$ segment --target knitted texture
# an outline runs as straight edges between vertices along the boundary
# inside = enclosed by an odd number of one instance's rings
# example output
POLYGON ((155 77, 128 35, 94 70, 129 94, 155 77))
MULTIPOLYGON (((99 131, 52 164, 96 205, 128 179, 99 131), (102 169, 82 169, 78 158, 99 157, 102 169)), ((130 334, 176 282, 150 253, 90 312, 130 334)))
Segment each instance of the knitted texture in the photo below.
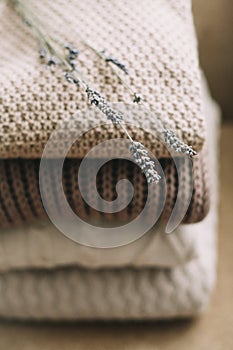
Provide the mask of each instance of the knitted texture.
MULTIPOLYGON (((113 73, 105 61, 101 60, 80 41, 77 32, 94 45, 100 51, 105 49, 108 54, 117 58, 127 66, 130 75, 124 77, 136 92, 145 97, 149 110, 154 111, 143 118, 136 113, 128 113, 125 121, 133 124, 128 127, 134 139, 141 142, 159 157, 169 156, 168 152, 156 136, 156 118, 171 129, 176 129, 186 143, 191 144, 198 153, 203 145, 205 133, 196 42, 192 20, 190 0, 171 1, 167 0, 124 1, 92 0, 86 2, 66 1, 62 0, 52 1, 45 0, 39 1, 32 0, 29 4, 48 26, 50 33, 76 45, 80 51, 78 65, 92 86, 103 93, 109 102, 119 102, 130 103, 131 99, 127 90, 113 73)), ((76 117, 81 130, 93 128, 93 118, 83 117, 87 108, 86 96, 73 85, 68 83, 59 69, 52 73, 47 67, 41 66, 37 56, 37 40, 9 6, 6 0, 0 3, 1 20, 0 25, 1 44, 0 57, 0 74, 1 78, 0 101, 1 126, 0 131, 0 153, 2 158, 40 158, 44 147, 53 130, 64 121, 68 122, 77 110, 83 112, 76 117)), ((109 124, 94 130, 82 137, 78 145, 70 150, 69 156, 82 158, 95 142, 124 135, 120 128, 109 124)), ((104 116, 100 113, 95 115, 95 122, 99 124, 106 121, 104 116)))
POLYGON ((208 229, 208 220, 205 220, 205 225, 200 226, 186 225, 178 229, 172 234, 165 234, 162 228, 157 227, 152 229, 141 238, 127 245, 112 249, 95 249, 78 244, 67 238, 63 235, 51 224, 41 222, 27 226, 5 230, 1 230, 0 237, 0 272, 4 272, 15 269, 20 270, 29 268, 52 268, 78 265, 83 267, 95 269, 105 267, 147 267, 171 267, 183 264, 196 258, 198 253, 197 245, 198 245, 197 239, 200 229, 205 233, 208 229))
MULTIPOLYGON (((83 220, 90 221, 103 219, 112 225, 113 221, 128 222, 138 216, 143 209, 148 195, 147 182, 145 177, 137 165, 127 160, 113 160, 106 163, 99 172, 96 179, 97 191, 90 184, 90 178, 95 170, 95 161, 89 164, 89 175, 81 176, 79 180, 85 190, 86 196, 94 201, 102 211, 94 209, 83 200, 79 187, 78 176, 80 160, 67 159, 63 168, 63 186, 66 197, 72 209, 83 220), (133 198, 124 210, 117 210, 117 205, 113 202, 116 197, 116 184, 121 179, 128 179, 132 183, 134 190, 133 198), (112 204, 113 213, 106 213, 104 205, 99 202, 98 195, 112 204)), ((39 186, 39 160, 11 159, 0 161, 1 186, 0 197, 0 226, 5 227, 38 219, 48 219, 42 203, 39 186)), ((209 207, 208 173, 206 169, 208 162, 206 149, 202 156, 195 159, 193 173, 190 171, 187 159, 177 158, 182 179, 178 179, 176 166, 172 159, 161 159, 160 162, 164 171, 167 193, 162 214, 159 222, 167 222, 177 199, 178 190, 183 199, 182 205, 192 189, 192 176, 194 176, 194 188, 191 201, 183 222, 188 223, 201 221, 207 214, 209 207)), ((58 214, 64 216, 63 209, 56 190, 56 185, 59 181, 56 169, 56 159, 49 162, 44 175, 44 181, 47 185, 46 190, 49 195, 49 203, 58 214)), ((147 218, 159 211, 165 195, 163 190, 157 185, 155 194, 152 199, 153 202, 147 218)), ((126 184, 122 184, 124 196, 128 195, 126 184)))
MULTIPOLYGON (((11 272, 5 275, 0 275, 1 292, 0 307, 0 318, 45 320, 100 319, 149 319, 193 316, 202 311, 209 299, 209 295, 214 283, 215 275, 214 257, 210 255, 208 261, 205 256, 201 261, 195 261, 183 267, 170 270, 146 269, 136 269, 104 270, 94 271, 77 268, 73 268, 61 270, 11 272)), ((214 244, 210 239, 206 244, 214 244)))
MULTIPOLYGON (((0 239, 0 271, 2 272, 16 269, 33 268, 51 268, 62 266, 78 265, 89 268, 114 267, 132 266, 135 267, 155 266, 164 267, 172 267, 186 263, 198 256, 198 243, 208 231, 212 221, 216 221, 213 212, 213 207, 207 218, 201 223, 193 225, 183 225, 177 229, 175 233, 168 235, 164 234, 163 228, 158 226, 153 228, 141 238, 130 244, 114 249, 110 249, 104 250, 104 255, 102 249, 94 249, 77 244, 61 235, 54 226, 48 223, 39 222, 33 225, 26 225, 16 228, 1 230, 0 239)), ((206 106, 206 116, 209 133, 209 136, 205 147, 210 150, 210 155, 206 161, 206 166, 213 168, 213 154, 216 147, 215 142, 217 109, 209 99, 206 92, 206 88, 203 86, 203 99, 206 106)), ((34 190, 29 192, 34 194, 34 190)))
MULTIPOLYGON (((126 1, 91 0, 87 2, 66 1, 32 0, 30 4, 47 25, 49 32, 77 46, 80 51, 78 63, 81 70, 94 88, 100 91, 110 103, 131 103, 130 95, 105 61, 100 59, 79 40, 77 31, 100 51, 105 49, 108 54, 124 63, 129 71, 129 76, 124 77, 136 92, 146 97, 148 111, 143 116, 135 110, 125 114, 129 124, 128 129, 133 138, 148 147, 158 159, 171 157, 157 136, 157 119, 167 127, 177 130, 185 142, 191 145, 197 152, 201 152, 205 139, 205 126, 196 42, 192 19, 190 1, 184 0, 173 1, 165 0, 126 1)), ((151 251, 143 257, 143 249, 139 252, 144 266, 127 262, 135 267, 118 267, 102 262, 102 268, 95 270, 81 267, 71 261, 54 260, 51 264, 52 269, 44 269, 40 258, 31 265, 22 264, 20 272, 11 261, 0 274, 0 317, 18 319, 143 319, 191 316, 198 313, 206 306, 215 278, 216 246, 215 238, 216 222, 216 208, 214 204, 205 222, 199 223, 195 251, 197 258, 186 263, 188 255, 183 253, 183 265, 158 268, 151 251)), ((4 223, 21 222, 31 218, 43 217, 44 213, 38 196, 37 169, 42 152, 52 132, 64 122, 68 123, 71 132, 75 134, 79 124, 79 130, 89 130, 69 151, 68 156, 80 159, 98 142, 112 138, 125 136, 120 129, 109 123, 100 128, 100 123, 105 122, 102 114, 89 111, 85 94, 65 80, 59 68, 53 74, 47 67, 41 66, 37 56, 37 41, 31 34, 31 28, 24 26, 22 22, 7 4, 6 0, 0 3, 1 18, 0 29, 1 38, 0 71, 2 82, 0 92, 0 153, 3 160, 1 164, 3 175, 1 215, 4 223), (70 119, 77 111, 76 122, 69 124, 70 119), (16 161, 18 157, 25 159, 16 161)), ((206 193, 206 170, 200 162, 206 159, 204 154, 197 161, 198 186, 204 186, 196 195, 197 201, 193 202, 186 217, 193 218, 191 212, 208 207, 208 201, 203 200, 206 193)), ((73 188, 75 173, 72 166, 72 160, 67 160, 67 165, 64 169, 64 185, 71 205, 75 210, 80 202, 77 192, 70 194, 69 188, 73 188)), ((215 195, 216 179, 216 150, 213 141, 210 166, 214 182, 211 193, 215 195)), ((170 210, 174 202, 176 187, 174 183, 176 176, 172 169, 169 203, 165 209, 170 210)), ((131 170, 143 188, 144 178, 136 168, 131 170)), ((172 161, 165 159, 165 170, 172 167, 172 161)), ((59 147, 55 147, 58 158, 63 141, 61 137, 59 147)), ((110 165, 105 166, 106 175, 110 174, 110 165)), ((103 195, 110 196, 104 184, 103 195)), ((110 178, 111 197, 113 193, 113 182, 110 178)), ((87 208, 82 207, 83 215, 87 215, 87 208)), ((215 111, 209 106, 208 114, 215 111)), ((122 171, 127 173, 125 162, 122 171)), ((130 216, 127 210, 124 217, 130 216)), ((139 207, 143 204, 140 198, 139 207)))
MULTIPOLYGON (((203 222, 193 225, 188 225, 187 231, 196 230, 197 250, 198 257, 194 260, 177 267, 169 268, 144 267, 138 268, 105 268, 93 270, 76 267, 60 268, 47 270, 43 269, 37 270, 30 269, 19 271, 13 270, 0 274, 0 317, 11 319, 55 320, 100 319, 149 319, 193 316, 203 311, 208 303, 215 279, 216 263, 216 228, 217 224, 216 203, 217 163, 216 152, 217 148, 216 140, 217 134, 217 110, 209 101, 206 106, 206 113, 216 118, 216 122, 209 128, 209 132, 212 137, 209 144, 211 151, 210 165, 212 170, 211 175, 212 191, 212 205, 210 213, 203 222)), ((51 251, 55 248, 51 245, 51 251)))
POLYGON ((199 223, 198 238, 198 258, 183 265, 171 268, 161 268, 149 267, 132 268, 126 267, 117 269, 109 268, 94 270, 72 267, 64 269, 10 271, 6 273, 0 274, 0 318, 45 320, 110 319, 149 319, 193 316, 204 310, 208 303, 215 279, 216 263, 216 244, 215 240, 216 220, 216 213, 214 209, 207 218, 208 224, 205 231, 201 231, 203 223, 199 223))

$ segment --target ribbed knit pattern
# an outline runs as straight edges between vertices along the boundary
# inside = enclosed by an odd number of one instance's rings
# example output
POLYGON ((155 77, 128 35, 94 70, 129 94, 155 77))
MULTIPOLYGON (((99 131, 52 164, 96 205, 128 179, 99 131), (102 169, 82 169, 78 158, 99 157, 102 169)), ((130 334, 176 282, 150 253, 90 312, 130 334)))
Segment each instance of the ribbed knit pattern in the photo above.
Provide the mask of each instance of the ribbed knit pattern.
MULTIPOLYGON (((78 175, 80 160, 70 160, 66 160, 63 170, 63 186, 66 197, 71 207, 81 219, 89 221, 94 219, 103 220, 112 224, 113 220, 125 223, 137 217, 143 209, 148 196, 148 185, 145 177, 138 166, 128 160, 115 160, 107 162, 101 169, 96 178, 97 192, 90 184, 90 179, 95 169, 96 162, 89 163, 88 173, 79 177, 88 199, 92 199, 102 211, 94 209, 84 201, 79 188, 78 175), (113 201, 116 197, 116 184, 121 179, 128 179, 132 184, 134 189, 133 200, 121 211, 113 201), (98 200, 98 195, 113 203, 111 207, 114 213, 106 213, 103 201, 98 200)), ((32 222, 36 219, 48 219, 43 206, 39 186, 39 160, 9 159, 0 162, 1 183, 0 200, 0 226, 5 227, 26 222, 32 222)), ((190 204, 186 207, 187 213, 183 219, 183 223, 189 223, 201 221, 207 214, 209 207, 209 197, 208 178, 206 166, 208 161, 206 149, 202 156, 195 159, 193 173, 189 167, 189 162, 183 158, 178 158, 177 162, 182 179, 178 178, 176 166, 170 158, 160 160, 165 176, 167 193, 160 221, 165 224, 170 216, 176 201, 178 192, 183 200, 179 205, 186 206, 186 199, 194 186, 190 204)), ((65 215, 56 190, 59 179, 56 169, 57 165, 57 160, 50 160, 43 175, 46 190, 49 195, 50 204, 59 215, 65 215)), ((147 213, 145 220, 155 213, 159 213, 165 195, 163 187, 157 185, 151 208, 147 213)), ((124 196, 127 200, 128 193, 126 184, 122 184, 124 196)))

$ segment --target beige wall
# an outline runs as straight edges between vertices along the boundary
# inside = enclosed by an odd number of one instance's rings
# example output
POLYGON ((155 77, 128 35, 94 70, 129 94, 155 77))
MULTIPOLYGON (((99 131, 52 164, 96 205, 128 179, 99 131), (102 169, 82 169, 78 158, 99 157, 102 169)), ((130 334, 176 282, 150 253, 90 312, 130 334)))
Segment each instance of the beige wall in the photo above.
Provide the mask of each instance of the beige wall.
POLYGON ((193 0, 193 10, 199 41, 200 59, 201 63, 209 82, 213 96, 220 104, 223 110, 224 118, 233 121, 233 0, 193 0))

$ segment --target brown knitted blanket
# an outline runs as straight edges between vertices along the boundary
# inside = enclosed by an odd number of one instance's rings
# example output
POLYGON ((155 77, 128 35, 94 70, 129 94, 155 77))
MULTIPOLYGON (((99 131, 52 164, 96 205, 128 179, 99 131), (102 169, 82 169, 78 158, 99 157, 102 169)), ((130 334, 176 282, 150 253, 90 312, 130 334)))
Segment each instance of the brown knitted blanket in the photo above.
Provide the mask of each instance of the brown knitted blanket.
MULTIPOLYGON (((134 195, 128 206, 124 209, 119 211, 115 208, 116 213, 105 213, 104 206, 100 207, 102 211, 98 211, 90 207, 83 199, 80 192, 77 179, 80 160, 72 159, 67 159, 64 165, 63 172, 63 186, 66 197, 73 211, 78 214, 81 219, 89 221, 92 219, 103 219, 112 223, 114 218, 117 221, 127 222, 135 218, 139 215, 143 208, 147 199, 147 189, 148 185, 145 177, 138 166, 127 160, 113 160, 106 163, 101 169, 97 175, 96 183, 98 192, 103 199, 112 202, 116 197, 116 183, 121 179, 128 179, 133 184, 134 190, 134 195)), ((1 226, 7 226, 18 223, 46 218, 46 213, 42 204, 39 187, 39 160, 31 160, 11 159, 0 162, 1 183, 0 204, 0 220, 1 226)), ((207 183, 207 175, 205 167, 205 159, 201 157, 194 160, 194 189, 188 211, 183 220, 184 223, 192 223, 202 220, 207 214, 209 207, 209 189, 207 183)), ((163 212, 160 219, 163 222, 167 221, 170 216, 177 197, 178 187, 181 192, 180 194, 184 199, 192 183, 192 179, 184 159, 180 158, 179 163, 185 176, 185 181, 179 186, 177 176, 177 169, 172 159, 161 159, 160 161, 165 175, 167 190, 163 212)), ((45 180, 50 197, 50 205, 62 216, 63 210, 58 195, 54 189, 56 181, 56 160, 53 160, 47 170, 45 180)), ((87 176, 80 179, 86 191, 88 197, 93 199, 98 202, 97 194, 92 187, 89 186, 90 180, 87 176)), ((164 201, 164 194, 158 185, 151 210, 155 212, 159 211, 161 201, 164 201)), ((94 170, 95 164, 95 160, 90 168, 90 174, 94 170)), ((153 214, 148 211, 148 215, 153 214)), ((114 203, 112 207, 114 211, 114 203)))
MULTIPOLYGON (((186 143, 193 146, 200 155, 194 161, 194 189, 191 202, 183 222, 187 223, 201 221, 207 213, 209 205, 209 196, 207 182, 207 171, 204 165, 207 157, 206 150, 202 150, 205 137, 205 128, 202 109, 202 96, 195 35, 192 20, 190 1, 185 0, 171 1, 136 0, 118 1, 100 0, 80 1, 48 0, 29 2, 55 35, 76 44, 80 51, 79 65, 94 87, 103 93, 109 101, 131 103, 128 91, 113 74, 106 62, 102 61, 79 41, 76 35, 77 31, 100 50, 105 49, 112 57, 116 57, 125 63, 130 73, 129 76, 124 77, 134 90, 146 97, 148 110, 154 112, 146 114, 144 120, 139 114, 129 113, 127 122, 134 123, 128 128, 135 140, 142 142, 160 161, 165 174, 167 186, 167 195, 161 220, 165 222, 170 215, 176 199, 178 188, 176 169, 168 151, 156 136, 156 118, 165 125, 178 131, 186 143)), ((31 29, 24 25, 4 0, 0 4, 0 34, 1 38, 0 65, 1 86, 0 95, 0 153, 2 160, 0 164, 1 183, 0 198, 0 225, 4 226, 46 217, 40 197, 38 179, 39 160, 45 145, 54 129, 64 121, 69 121, 76 111, 87 111, 86 96, 73 85, 68 84, 58 69, 52 72, 40 64, 37 55, 37 41, 31 34, 31 29)), ((82 219, 94 218, 119 219, 126 221, 133 219, 143 208, 147 192, 146 180, 140 169, 127 160, 115 160, 107 163, 100 171, 97 178, 97 187, 103 198, 111 201, 116 197, 115 186, 119 178, 126 178, 133 182, 135 194, 128 207, 116 214, 98 213, 83 201, 76 183, 77 163, 96 142, 115 137, 124 137, 121 129, 108 124, 88 133, 88 137, 84 135, 77 147, 72 147, 63 171, 63 187, 70 205, 82 219)), ((93 126, 93 119, 79 117, 80 128, 87 130, 93 126)), ((62 213, 58 200, 51 190, 51 204, 62 213)), ((187 179, 187 184, 182 189, 184 197, 191 179, 183 166, 187 179)), ((48 174, 48 183, 52 182, 55 176, 52 166, 48 174)), ((155 204, 154 209, 163 196, 158 190, 154 200, 155 204)), ((105 122, 104 118, 96 121, 105 122)), ((88 185, 88 177, 84 180, 88 185)))

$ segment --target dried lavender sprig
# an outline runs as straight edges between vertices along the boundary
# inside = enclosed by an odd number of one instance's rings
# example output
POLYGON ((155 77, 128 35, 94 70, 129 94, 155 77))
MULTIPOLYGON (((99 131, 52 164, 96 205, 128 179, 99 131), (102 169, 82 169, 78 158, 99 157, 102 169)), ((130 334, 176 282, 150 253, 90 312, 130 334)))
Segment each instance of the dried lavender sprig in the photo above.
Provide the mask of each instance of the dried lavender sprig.
POLYGON ((121 63, 118 59, 110 57, 106 57, 106 62, 110 62, 117 66, 119 68, 127 75, 129 74, 128 70, 125 65, 126 64, 121 63))
MULTIPOLYGON (((49 33, 44 34, 44 30, 46 27, 28 7, 26 6, 24 1, 20 0, 9 0, 13 7, 19 15, 27 20, 30 18, 30 23, 32 28, 36 33, 40 42, 41 47, 43 42, 43 49, 46 50, 50 57, 49 61, 47 62, 49 66, 54 65, 57 63, 63 68, 65 77, 70 83, 73 82, 85 89, 85 91, 88 86, 87 80, 81 72, 76 70, 76 65, 71 63, 69 55, 64 57, 54 45, 55 42, 60 49, 64 50, 64 45, 59 44, 56 39, 54 39, 49 33), (68 76, 72 77, 72 79, 69 79, 68 76), (57 58, 58 62, 54 59, 57 58), (42 31, 41 26, 43 29, 42 31)), ((70 52, 73 56, 77 57, 78 53, 77 50, 70 47, 70 52)))
MULTIPOLYGON (((173 149, 177 152, 179 153, 183 153, 188 155, 191 157, 197 155, 197 152, 190 146, 186 144, 178 138, 174 131, 171 130, 166 128, 165 129, 161 122, 160 126, 164 140, 167 146, 173 149), (175 142, 172 142, 172 141, 174 137, 175 142), (172 137, 171 135, 172 132, 172 137)), ((144 98, 139 94, 133 91, 133 90, 130 85, 128 85, 126 81, 122 78, 114 68, 112 65, 110 65, 111 69, 121 82, 130 92, 133 96, 133 102, 136 103, 142 103, 147 107, 145 103, 146 102, 144 98)), ((85 45, 95 53, 100 59, 104 59, 107 63, 110 62, 106 58, 104 54, 104 51, 99 51, 93 46, 88 42, 81 37, 81 35, 78 35, 80 39, 83 43, 85 45)))
MULTIPOLYGON (((147 179, 148 183, 157 183, 160 178, 154 167, 155 163, 147 156, 147 152, 142 144, 134 141, 122 123, 124 115, 115 110, 106 102, 104 97, 98 92, 90 88, 86 80, 76 68, 76 66, 73 61, 78 55, 78 50, 71 49, 70 47, 66 47, 69 51, 69 55, 65 58, 61 56, 57 50, 49 40, 50 39, 55 42, 51 36, 46 37, 41 30, 39 25, 36 25, 33 21, 34 20, 38 23, 37 18, 30 13, 32 16, 31 26, 35 30, 41 43, 43 42, 47 50, 51 55, 48 65, 55 65, 56 62, 52 55, 56 56, 64 70, 65 77, 68 82, 77 84, 78 86, 82 85, 85 89, 89 101, 93 104, 104 114, 111 120, 113 124, 119 124, 124 131, 131 142, 131 151, 135 160, 145 174, 147 179)), ((20 0, 10 0, 13 5, 21 6, 21 11, 20 13, 25 19, 26 17, 24 12, 28 13, 28 10, 20 0)), ((139 95, 135 94, 135 99, 139 99, 139 95)))
POLYGON ((82 43, 96 54, 99 58, 103 60, 108 64, 112 71, 118 78, 123 85, 129 90, 131 95, 132 95, 134 104, 135 103, 139 103, 142 102, 142 98, 138 92, 135 92, 119 74, 112 63, 112 61, 108 61, 108 56, 105 55, 105 50, 100 51, 98 50, 78 33, 77 34, 77 35, 82 43))
POLYGON ((144 174, 145 174, 148 184, 158 183, 161 177, 158 173, 155 168, 155 162, 151 160, 145 147, 139 142, 134 141, 130 136, 125 128, 122 123, 123 119, 123 115, 117 111, 111 108, 109 104, 106 102, 104 97, 98 92, 88 88, 87 91, 88 100, 93 104, 103 113, 108 117, 106 118, 111 120, 113 124, 119 124, 123 129, 125 131, 131 142, 129 149, 136 163, 141 169, 144 174))
POLYGON ((163 132, 165 142, 168 146, 176 151, 176 152, 181 153, 187 154, 188 156, 192 157, 198 154, 196 152, 191 146, 189 146, 179 139, 176 135, 174 131, 169 129, 165 129, 163 132))
POLYGON ((157 183, 160 181, 161 177, 158 173, 155 168, 155 162, 151 160, 145 147, 139 142, 132 141, 130 145, 129 149, 135 161, 140 167, 145 175, 148 183, 157 183))

